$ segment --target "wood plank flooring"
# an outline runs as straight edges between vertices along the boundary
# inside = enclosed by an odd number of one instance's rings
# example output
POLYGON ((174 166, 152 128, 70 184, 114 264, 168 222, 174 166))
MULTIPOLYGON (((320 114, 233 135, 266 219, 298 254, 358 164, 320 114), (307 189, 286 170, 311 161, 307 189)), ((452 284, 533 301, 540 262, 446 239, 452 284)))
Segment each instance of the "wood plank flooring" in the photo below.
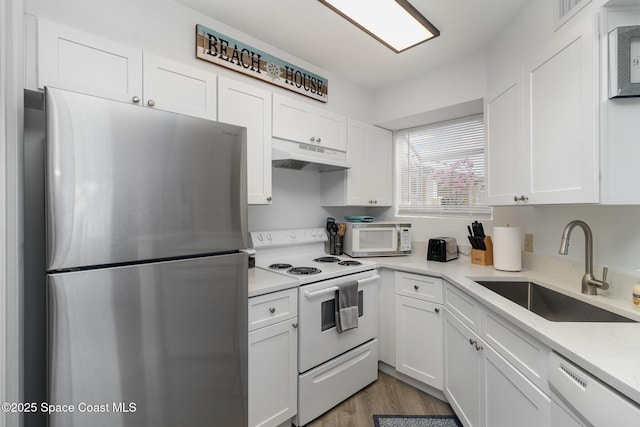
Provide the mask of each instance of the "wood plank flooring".
POLYGON ((449 415, 453 414, 451 407, 446 403, 410 386, 380 371, 378 380, 309 424, 308 427, 373 427, 373 415, 449 415))

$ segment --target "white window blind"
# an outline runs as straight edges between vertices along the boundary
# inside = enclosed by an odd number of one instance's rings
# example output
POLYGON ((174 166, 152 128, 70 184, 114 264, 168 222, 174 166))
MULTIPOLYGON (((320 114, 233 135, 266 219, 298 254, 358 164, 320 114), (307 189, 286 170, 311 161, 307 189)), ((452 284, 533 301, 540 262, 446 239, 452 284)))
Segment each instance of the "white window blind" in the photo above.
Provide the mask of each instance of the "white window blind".
POLYGON ((484 126, 482 115, 476 115, 450 121, 398 131, 394 134, 396 154, 396 204, 399 215, 410 215, 448 217, 492 217, 492 208, 485 205, 485 179, 484 126))

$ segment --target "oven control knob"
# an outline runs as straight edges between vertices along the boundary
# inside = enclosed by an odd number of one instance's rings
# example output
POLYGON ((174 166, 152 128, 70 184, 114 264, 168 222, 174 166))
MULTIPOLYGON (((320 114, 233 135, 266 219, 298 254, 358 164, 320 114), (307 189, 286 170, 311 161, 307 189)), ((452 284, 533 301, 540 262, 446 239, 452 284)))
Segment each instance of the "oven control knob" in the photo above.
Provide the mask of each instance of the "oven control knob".
POLYGON ((257 239, 258 237, 258 240, 262 242, 264 239, 262 234, 260 234, 262 233, 258 234, 257 239))
POLYGON ((313 238, 317 237, 316 236, 316 233, 313 229, 311 232, 312 233, 310 233, 313 238))
POLYGON ((296 234, 295 232, 292 232, 291 231, 290 236, 292 240, 296 239, 296 234))
POLYGON ((272 237, 270 233, 267 233, 267 238, 270 242, 272 239, 272 237))

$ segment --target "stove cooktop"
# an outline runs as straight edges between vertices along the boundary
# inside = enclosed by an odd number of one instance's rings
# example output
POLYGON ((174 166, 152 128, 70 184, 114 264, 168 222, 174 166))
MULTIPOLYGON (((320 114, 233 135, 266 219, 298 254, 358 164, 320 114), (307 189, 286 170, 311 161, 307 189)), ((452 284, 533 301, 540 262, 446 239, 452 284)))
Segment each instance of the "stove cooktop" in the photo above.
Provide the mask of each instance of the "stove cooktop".
POLYGON ((256 267, 261 268, 297 279, 303 284, 317 282, 377 268, 377 264, 362 259, 354 260, 347 256, 335 256, 326 254, 324 244, 328 240, 326 231, 322 229, 299 229, 295 230, 286 230, 254 232, 250 233, 253 246, 256 251, 256 267))

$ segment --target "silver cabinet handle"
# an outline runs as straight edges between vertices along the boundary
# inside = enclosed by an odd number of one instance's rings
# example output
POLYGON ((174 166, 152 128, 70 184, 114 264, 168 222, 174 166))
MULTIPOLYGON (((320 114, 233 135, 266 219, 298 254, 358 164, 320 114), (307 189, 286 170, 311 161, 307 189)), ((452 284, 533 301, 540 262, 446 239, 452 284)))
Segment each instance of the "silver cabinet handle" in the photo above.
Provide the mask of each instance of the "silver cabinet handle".
POLYGON ((269 312, 272 314, 275 313, 276 309, 274 307, 270 307, 272 308, 269 308, 269 312))
POLYGON ((310 142, 315 142, 315 137, 311 137, 310 140, 310 142))
POLYGON ((439 313, 440 311, 440 309, 438 308, 436 308, 434 309, 435 313, 439 313))
POLYGON ((376 204, 379 202, 376 200, 374 200, 373 203, 376 204))
POLYGON ((150 99, 147 104, 149 105, 147 106, 154 107, 156 103, 155 102, 154 100, 150 99))
POLYGON ((419 285, 414 285, 414 289, 417 290, 419 290, 419 285))
POLYGON ((321 139, 319 136, 317 139, 318 144, 319 143, 321 143, 321 139))
POLYGON ((477 345, 479 344, 475 343, 475 347, 476 351, 480 351, 483 350, 483 346, 481 345, 477 345))
POLYGON ((272 201, 272 196, 269 196, 265 199, 270 202, 272 201))
POLYGON ((298 323, 296 322, 297 323, 293 323, 292 326, 293 328, 297 329, 298 327, 298 323))
POLYGON ((529 198, 523 195, 519 196, 518 198, 518 196, 514 196, 514 200, 515 202, 522 201, 527 201, 528 199, 529 198))
POLYGON ((477 344, 477 341, 472 339, 471 337, 469 340, 469 344, 472 345, 472 346, 477 344))
POLYGON ((140 102, 140 98, 137 96, 133 96, 132 101, 134 103, 138 103, 140 102))

